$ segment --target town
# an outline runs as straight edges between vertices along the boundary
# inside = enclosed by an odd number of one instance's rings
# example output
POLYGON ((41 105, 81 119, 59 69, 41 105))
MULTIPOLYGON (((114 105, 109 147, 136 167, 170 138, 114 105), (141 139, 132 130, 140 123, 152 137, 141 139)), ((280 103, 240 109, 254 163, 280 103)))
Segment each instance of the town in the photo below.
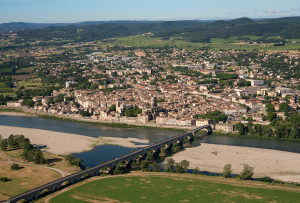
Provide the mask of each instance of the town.
MULTIPOLYGON (((60 47, 50 49, 36 48, 14 51, 9 51, 8 56, 2 58, 4 61, 10 57, 34 56, 42 54, 47 55, 47 50, 51 53, 50 57, 57 53, 61 55, 66 55, 65 60, 53 62, 30 61, 35 65, 30 77, 48 84, 56 84, 57 88, 53 90, 49 96, 40 95, 36 92, 26 99, 22 98, 7 102, 7 107, 19 107, 40 112, 64 116, 77 119, 89 119, 93 121, 146 125, 160 127, 200 126, 212 124, 217 131, 228 133, 236 132, 236 123, 242 123, 246 125, 249 121, 254 124, 268 125, 276 118, 287 119, 289 115, 298 110, 299 79, 292 76, 299 65, 299 53, 284 52, 280 53, 270 53, 253 50, 249 51, 243 50, 212 51, 208 49, 196 50, 179 49, 175 47, 169 47, 145 49, 119 46, 109 47, 98 46, 100 42, 64 44, 60 47), (268 115, 267 104, 271 104, 276 112, 276 116, 268 115), (286 67, 286 72, 278 70, 275 66, 286 67), (82 57, 82 53, 88 53, 82 57)), ((20 88, 20 92, 26 93, 26 89, 20 88)))

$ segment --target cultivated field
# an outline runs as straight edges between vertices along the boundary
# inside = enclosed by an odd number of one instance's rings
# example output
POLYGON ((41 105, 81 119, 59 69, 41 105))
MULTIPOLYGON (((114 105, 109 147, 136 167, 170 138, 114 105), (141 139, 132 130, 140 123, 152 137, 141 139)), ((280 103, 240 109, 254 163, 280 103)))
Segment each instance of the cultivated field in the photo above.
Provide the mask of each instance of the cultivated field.
MULTIPOLYGON (((128 37, 121 37, 116 39, 116 41, 110 45, 115 45, 117 44, 125 46, 151 47, 175 46, 179 48, 189 49, 200 48, 204 46, 210 46, 211 50, 215 51, 222 49, 226 50, 231 49, 240 49, 251 50, 255 49, 264 51, 271 50, 278 50, 282 51, 293 50, 298 52, 300 47, 300 39, 292 39, 289 41, 295 41, 298 43, 287 43, 286 46, 279 46, 275 47, 272 42, 268 47, 246 43, 241 40, 237 40, 237 37, 231 37, 227 39, 212 38, 210 43, 196 43, 186 42, 181 40, 177 38, 167 40, 163 40, 160 38, 151 38, 148 36, 132 36, 128 37)), ((244 37, 248 37, 252 40, 263 38, 260 36, 242 36, 244 37)), ((100 44, 100 46, 106 46, 109 44, 100 44)), ((271 39, 272 37, 268 38, 271 39)))
POLYGON ((299 202, 299 195, 300 190, 291 189, 290 191, 283 188, 272 189, 268 186, 264 187, 251 181, 234 181, 222 178, 212 178, 212 180, 206 180, 198 176, 175 175, 167 174, 160 176, 156 175, 152 176, 142 174, 137 176, 123 176, 109 178, 105 178, 85 183, 87 184, 78 183, 79 186, 70 190, 54 196, 49 202, 53 203, 72 202, 109 202, 113 203, 122 202, 289 202, 287 203, 299 202))

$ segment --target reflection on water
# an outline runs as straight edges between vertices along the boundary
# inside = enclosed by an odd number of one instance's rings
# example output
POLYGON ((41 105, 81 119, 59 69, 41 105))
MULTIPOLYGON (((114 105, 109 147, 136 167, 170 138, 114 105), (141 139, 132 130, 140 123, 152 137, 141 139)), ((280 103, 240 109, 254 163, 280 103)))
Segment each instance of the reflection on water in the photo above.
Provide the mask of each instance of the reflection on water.
MULTIPOLYGON (((0 125, 15 126, 19 127, 34 128, 54 131, 77 134, 95 137, 101 136, 108 137, 117 137, 126 138, 131 137, 150 140, 150 144, 156 143, 171 137, 183 133, 179 131, 161 130, 142 128, 131 129, 94 125, 64 121, 43 118, 35 117, 26 117, 8 116, 0 115, 0 125)), ((272 149, 300 153, 300 142, 285 140, 265 139, 242 137, 232 137, 220 135, 207 135, 209 136, 202 135, 202 140, 199 142, 195 142, 188 145, 185 147, 194 147, 199 146, 201 142, 205 143, 239 146, 262 148, 272 149)), ((74 154, 75 156, 84 159, 83 165, 88 166, 93 166, 98 164, 115 158, 131 152, 131 148, 109 145, 95 147, 95 149, 90 151, 74 154)))
MULTIPOLYGON (((100 164, 102 162, 110 161, 111 160, 121 156, 129 153, 133 151, 131 150, 133 149, 124 147, 113 145, 105 145, 101 146, 96 146, 94 150, 84 152, 80 153, 74 153, 73 155, 84 160, 82 163, 85 167, 88 166, 92 167, 93 166, 100 164)), ((136 148, 135 150, 139 149, 140 148, 136 148)))

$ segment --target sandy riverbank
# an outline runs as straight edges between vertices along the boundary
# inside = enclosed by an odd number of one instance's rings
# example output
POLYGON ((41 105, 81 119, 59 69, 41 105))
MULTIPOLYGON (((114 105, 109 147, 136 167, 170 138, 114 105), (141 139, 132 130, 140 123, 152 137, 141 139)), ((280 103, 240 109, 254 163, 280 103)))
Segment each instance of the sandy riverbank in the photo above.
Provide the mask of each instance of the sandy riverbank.
POLYGON ((0 125, 0 134, 6 139, 12 134, 21 134, 30 139, 31 143, 45 151, 56 154, 66 155, 66 154, 82 152, 87 150, 91 150, 95 146, 107 144, 114 145, 118 145, 131 148, 144 147, 146 145, 136 145, 132 142, 142 143, 145 144, 149 143, 149 140, 145 140, 134 138, 121 138, 105 137, 101 137, 97 138, 74 134, 64 133, 45 130, 26 128, 7 126, 0 125))
POLYGON ((201 143, 201 146, 193 148, 187 148, 186 150, 176 154, 172 157, 177 163, 185 159, 191 162, 189 168, 193 169, 197 167, 202 171, 206 171, 220 173, 223 171, 223 167, 227 164, 232 164, 232 174, 239 174, 243 168, 243 164, 247 164, 254 168, 254 177, 258 177, 269 176, 269 177, 285 181, 300 182, 300 154, 298 153, 287 152, 275 150, 256 148, 233 146, 211 144, 201 143))

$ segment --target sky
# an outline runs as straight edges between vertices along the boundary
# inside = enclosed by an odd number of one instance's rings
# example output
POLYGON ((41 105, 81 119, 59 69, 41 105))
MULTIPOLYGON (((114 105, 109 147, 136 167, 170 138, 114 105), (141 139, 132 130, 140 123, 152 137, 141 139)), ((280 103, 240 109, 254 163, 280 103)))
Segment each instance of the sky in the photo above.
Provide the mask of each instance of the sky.
POLYGON ((300 16, 300 0, 253 0, 249 1, 241 0, 152 0, 0 0, 0 23, 17 22, 46 23, 57 23, 64 22, 69 23, 73 22, 94 21, 123 20, 206 20, 233 19, 242 17, 257 18, 272 18, 294 16, 300 16))

